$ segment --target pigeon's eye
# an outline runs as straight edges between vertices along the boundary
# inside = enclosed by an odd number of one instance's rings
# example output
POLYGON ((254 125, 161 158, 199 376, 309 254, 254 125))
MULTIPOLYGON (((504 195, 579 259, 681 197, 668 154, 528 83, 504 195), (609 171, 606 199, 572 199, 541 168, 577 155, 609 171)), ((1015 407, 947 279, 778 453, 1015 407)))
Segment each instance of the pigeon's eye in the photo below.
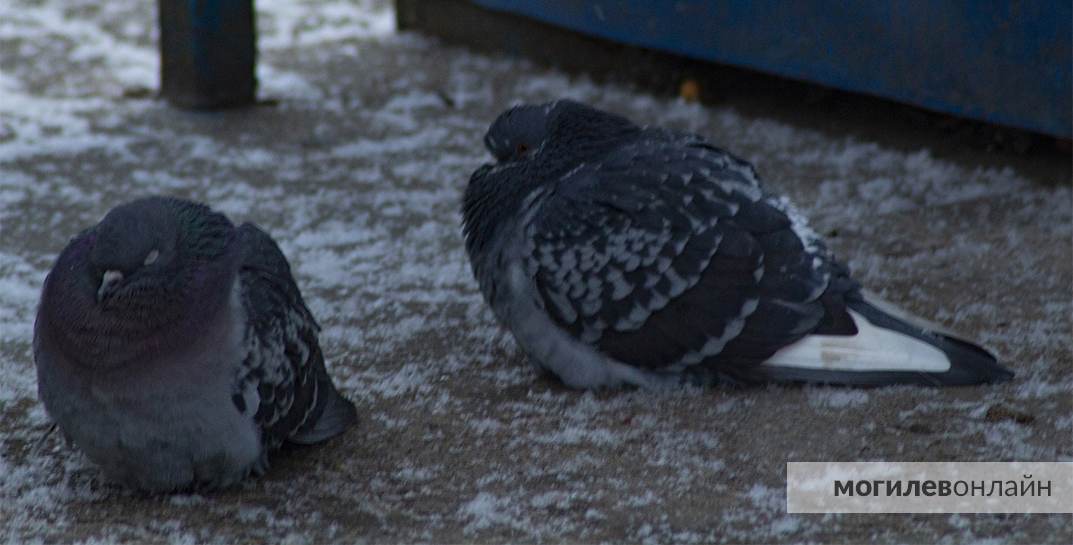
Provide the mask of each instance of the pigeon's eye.
POLYGON ((516 153, 517 155, 521 155, 525 154, 528 150, 529 149, 527 145, 523 143, 519 143, 516 147, 516 153))
POLYGON ((143 263, 143 266, 147 266, 152 264, 157 261, 159 255, 159 251, 153 248, 147 255, 143 263))

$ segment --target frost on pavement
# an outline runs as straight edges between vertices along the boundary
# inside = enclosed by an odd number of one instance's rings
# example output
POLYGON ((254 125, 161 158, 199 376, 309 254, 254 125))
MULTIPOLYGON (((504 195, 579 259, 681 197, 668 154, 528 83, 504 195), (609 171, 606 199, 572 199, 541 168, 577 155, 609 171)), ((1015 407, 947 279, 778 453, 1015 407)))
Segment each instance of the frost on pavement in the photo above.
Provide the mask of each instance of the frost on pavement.
POLYGON ((1069 540, 1069 524, 1058 517, 925 518, 906 529, 897 517, 786 516, 782 492, 786 460, 1071 459, 1070 261, 1070 190, 1059 183, 1037 183, 1010 166, 949 161, 924 148, 899 149, 741 113, 731 107, 702 107, 572 76, 513 58, 477 54, 413 34, 394 32, 389 1, 259 1, 261 96, 277 104, 211 115, 175 111, 138 90, 155 88, 158 67, 154 2, 9 1, 0 4, 0 539, 325 542, 352 539, 389 542, 536 541, 612 542, 829 541, 836 531, 882 541, 931 540, 948 534, 1024 541, 1069 540), (480 299, 461 246, 459 201, 470 172, 487 159, 480 137, 497 112, 516 102, 538 102, 570 96, 648 123, 695 131, 755 163, 764 182, 789 198, 822 236, 860 279, 887 299, 981 339, 1019 374, 1008 386, 950 390, 899 388, 862 391, 804 388, 687 390, 671 393, 569 391, 533 371, 480 299), (156 192, 206 201, 238 221, 255 221, 279 240, 312 311, 323 326, 322 348, 341 390, 357 403, 362 423, 336 442, 275 457, 269 474, 222 494, 142 498, 101 481, 93 466, 55 434, 36 398, 31 342, 37 296, 50 263, 69 238, 121 201, 156 192), (1027 425, 1002 414, 1030 414, 1027 425))

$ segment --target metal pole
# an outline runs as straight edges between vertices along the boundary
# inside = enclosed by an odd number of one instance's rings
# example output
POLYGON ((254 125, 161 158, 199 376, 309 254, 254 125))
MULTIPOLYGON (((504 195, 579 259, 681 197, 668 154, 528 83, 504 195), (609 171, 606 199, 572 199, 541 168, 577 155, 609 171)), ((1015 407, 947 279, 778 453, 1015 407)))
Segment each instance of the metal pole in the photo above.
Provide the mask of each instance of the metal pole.
POLYGON ((256 57, 256 39, 253 0, 158 0, 160 32, 161 64, 161 94, 172 104, 180 108, 209 109, 242 106, 254 103, 256 95, 255 61, 256 57))

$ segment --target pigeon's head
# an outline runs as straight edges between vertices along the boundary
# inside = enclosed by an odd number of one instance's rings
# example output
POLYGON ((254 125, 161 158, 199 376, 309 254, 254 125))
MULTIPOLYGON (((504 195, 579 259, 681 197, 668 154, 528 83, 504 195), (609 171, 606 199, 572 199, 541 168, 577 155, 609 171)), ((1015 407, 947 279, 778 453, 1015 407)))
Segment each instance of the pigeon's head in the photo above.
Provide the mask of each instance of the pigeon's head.
POLYGON ((137 287, 147 281, 157 285, 169 274, 175 274, 171 267, 175 264, 179 235, 178 221, 165 199, 144 199, 118 206, 108 213, 92 233, 93 243, 87 257, 87 272, 96 286, 95 297, 100 305, 114 299, 128 297, 137 291, 137 287))
POLYGON ((499 115, 489 128, 484 138, 485 146, 499 162, 517 161, 529 158, 540 148, 547 136, 548 121, 555 103, 541 105, 522 105, 516 106, 499 115))
POLYGON ((225 249, 232 226, 226 217, 213 212, 205 206, 177 199, 161 197, 150 197, 129 202, 112 209, 93 231, 93 243, 87 257, 87 272, 96 285, 95 298, 102 305, 133 298, 156 291, 174 288, 187 277, 188 269, 204 262, 210 262, 225 249))
POLYGON ((129 337, 148 337, 150 332, 176 327, 191 314, 190 308, 204 305, 204 300, 223 291, 234 268, 226 253, 234 228, 227 218, 202 205, 173 198, 151 197, 133 201, 114 208, 98 224, 79 235, 64 249, 49 275, 42 297, 41 312, 57 330, 63 330, 74 351, 97 352, 103 342, 111 355, 119 344, 138 344, 129 337))
POLYGON ((484 138, 485 146, 500 163, 530 159, 550 141, 572 148, 606 140, 639 129, 632 122, 620 116, 600 110, 570 99, 562 99, 542 104, 525 104, 516 106, 501 114, 491 125, 484 138))

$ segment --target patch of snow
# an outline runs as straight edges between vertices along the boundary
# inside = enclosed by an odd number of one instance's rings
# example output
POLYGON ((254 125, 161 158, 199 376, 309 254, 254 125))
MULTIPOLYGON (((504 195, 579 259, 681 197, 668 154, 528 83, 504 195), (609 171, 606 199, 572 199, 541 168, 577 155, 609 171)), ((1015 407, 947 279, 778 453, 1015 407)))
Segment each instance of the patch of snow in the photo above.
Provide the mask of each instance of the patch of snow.
POLYGON ((867 392, 862 390, 817 388, 808 388, 808 401, 810 405, 816 408, 824 408, 841 409, 860 406, 865 404, 869 401, 869 396, 867 392))
MULTIPOLYGON (((54 542, 84 532, 86 541, 354 541, 437 542, 464 533, 469 540, 682 542, 821 540, 845 518, 786 516, 781 461, 806 446, 821 456, 836 451, 828 437, 775 436, 840 411, 867 422, 836 436, 864 442, 898 424, 928 421, 935 433, 874 446, 867 456, 898 457, 932 443, 958 456, 1069 459, 1069 360, 1070 302, 1046 294, 1069 293, 1068 271, 1047 247, 1071 235, 1070 188, 1036 185, 1011 168, 961 165, 924 149, 906 151, 714 107, 657 97, 503 56, 484 56, 409 33, 395 34, 390 1, 257 1, 262 42, 258 75, 263 96, 281 99, 275 106, 219 115, 176 112, 160 101, 121 97, 129 88, 155 88, 158 67, 153 3, 76 0, 11 1, 0 6, 0 234, 0 521, 0 541, 35 536, 54 542), (755 163, 767 188, 798 204, 794 225, 811 241, 804 214, 821 233, 837 227, 850 235, 836 239, 861 279, 879 282, 916 312, 974 330, 1018 369, 1010 385, 963 390, 883 389, 687 389, 673 393, 569 391, 537 373, 483 303, 461 247, 458 206, 470 172, 489 158, 479 139, 497 112, 514 102, 543 102, 565 96, 591 102, 648 124, 693 131, 755 163), (42 441, 49 420, 36 399, 31 327, 44 275, 65 243, 120 201, 152 192, 204 200, 238 221, 254 221, 280 241, 308 305, 323 327, 321 339, 329 371, 362 413, 360 426, 335 442, 291 453, 267 475, 220 494, 143 499, 101 481, 97 469, 55 434, 42 441), (1010 401, 1036 418, 1032 425, 986 421, 987 406, 1010 401), (927 220, 928 241, 885 230, 904 226, 927 220), (996 255, 1016 257, 989 261, 989 271, 974 271, 963 262, 996 255), (239 535, 220 521, 246 521, 239 535), (89 520, 98 517, 125 522, 105 527, 89 520), (953 204, 972 213, 948 213, 953 204)), ((984 539, 980 528, 1015 528, 1008 539, 1028 542, 1017 519, 973 519, 974 539, 984 539)), ((935 518, 920 522, 919 536, 959 525, 935 518)), ((906 534, 876 532, 880 541, 904 541, 906 534)))
POLYGON ((333 0, 260 0, 255 5, 257 10, 259 38, 258 47, 268 51, 283 49, 317 47, 352 40, 367 40, 389 36, 395 33, 395 14, 386 3, 366 0, 351 1, 333 0))
POLYGON ((461 518, 468 521, 464 529, 467 534, 496 526, 505 526, 510 528, 525 529, 528 525, 527 519, 523 517, 521 508, 513 503, 510 499, 497 496, 487 492, 480 492, 472 499, 461 506, 458 513, 461 518))

